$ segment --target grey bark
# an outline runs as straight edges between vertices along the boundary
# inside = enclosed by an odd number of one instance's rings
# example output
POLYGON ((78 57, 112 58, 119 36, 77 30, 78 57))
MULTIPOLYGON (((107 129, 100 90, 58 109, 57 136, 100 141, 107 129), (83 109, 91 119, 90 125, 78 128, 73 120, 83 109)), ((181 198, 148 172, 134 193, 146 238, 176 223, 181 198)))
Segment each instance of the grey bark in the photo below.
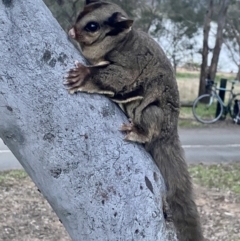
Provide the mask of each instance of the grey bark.
POLYGON ((161 197, 165 189, 160 172, 150 157, 139 144, 123 142, 123 134, 118 131, 118 127, 128 120, 117 106, 103 96, 82 94, 69 95, 62 85, 63 76, 72 65, 75 58, 81 61, 81 57, 68 40, 66 35, 41 0, 23 0, 13 1, 1 0, 0 6, 0 136, 19 161, 50 204, 74 241, 81 240, 91 241, 120 240, 124 241, 141 240, 155 241, 176 240, 176 236, 171 225, 166 224, 163 217, 161 197))

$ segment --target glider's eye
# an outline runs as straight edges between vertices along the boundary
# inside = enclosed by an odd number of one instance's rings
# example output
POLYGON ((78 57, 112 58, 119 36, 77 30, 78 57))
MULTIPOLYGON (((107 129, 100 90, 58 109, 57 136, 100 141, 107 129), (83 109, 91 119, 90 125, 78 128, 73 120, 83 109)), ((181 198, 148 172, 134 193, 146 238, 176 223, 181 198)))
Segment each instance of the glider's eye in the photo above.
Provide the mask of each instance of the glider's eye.
POLYGON ((90 22, 85 26, 84 30, 88 32, 96 32, 98 29, 99 31, 100 25, 96 22, 90 22))

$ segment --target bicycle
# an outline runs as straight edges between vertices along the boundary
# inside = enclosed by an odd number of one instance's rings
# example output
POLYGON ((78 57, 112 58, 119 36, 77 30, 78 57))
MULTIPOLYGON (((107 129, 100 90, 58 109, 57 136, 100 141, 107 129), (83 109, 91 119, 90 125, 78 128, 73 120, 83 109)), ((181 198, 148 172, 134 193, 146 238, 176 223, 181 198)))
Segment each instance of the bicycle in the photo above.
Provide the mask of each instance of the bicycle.
POLYGON ((206 89, 207 89, 209 93, 204 94, 195 99, 194 103, 193 104, 192 111, 195 118, 200 122, 206 124, 210 124, 215 122, 219 120, 221 117, 226 118, 227 114, 229 113, 233 120, 237 117, 236 111, 234 111, 234 108, 236 108, 236 105, 239 105, 240 95, 240 93, 233 93, 234 87, 235 84, 240 82, 238 80, 234 80, 230 82, 232 83, 231 89, 229 89, 217 87, 217 83, 215 83, 211 80, 207 80, 206 83, 206 89), (217 90, 223 90, 227 92, 230 92, 228 101, 226 105, 224 103, 220 97, 217 92, 217 90), (219 109, 220 107, 218 114, 217 113, 217 105, 219 109), (238 104, 236 102, 237 100, 238 104))

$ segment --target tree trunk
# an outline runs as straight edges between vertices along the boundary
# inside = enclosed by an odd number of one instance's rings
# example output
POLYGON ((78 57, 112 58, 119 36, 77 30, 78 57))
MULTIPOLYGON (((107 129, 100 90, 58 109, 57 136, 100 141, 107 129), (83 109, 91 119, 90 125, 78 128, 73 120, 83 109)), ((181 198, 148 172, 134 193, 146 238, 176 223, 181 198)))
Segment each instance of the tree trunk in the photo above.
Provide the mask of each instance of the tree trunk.
POLYGON ((205 80, 207 76, 208 58, 208 49, 209 51, 208 43, 210 28, 210 24, 212 19, 213 9, 213 0, 209 0, 209 3, 205 18, 204 22, 203 35, 203 43, 202 56, 202 60, 200 76, 199 91, 198 95, 200 96, 200 95, 204 94, 206 90, 205 87, 205 80))
POLYGON ((214 80, 216 75, 217 67, 220 53, 223 41, 223 30, 225 26, 226 22, 226 16, 229 5, 231 0, 222 0, 222 3, 220 11, 219 10, 217 25, 218 23, 216 38, 215 45, 211 62, 210 70, 209 72, 211 80, 214 80))
POLYGON ((41 0, 19 0, 17 1, 0 1, 0 136, 19 161, 48 201, 60 219, 74 241, 114 240, 135 241, 148 240, 154 241, 177 240, 171 224, 166 225, 163 217, 161 197, 165 189, 161 175, 157 167, 141 145, 123 142, 123 134, 118 131, 119 126, 128 120, 114 103, 102 96, 83 94, 69 95, 62 85, 63 75, 72 66, 75 59, 81 60, 80 55, 68 40, 66 35, 45 5, 41 0))
POLYGON ((173 66, 175 74, 177 73, 177 63, 176 56, 174 53, 172 56, 173 64, 173 66))
POLYGON ((238 66, 238 72, 236 76, 236 80, 239 80, 240 82, 240 63, 238 66))

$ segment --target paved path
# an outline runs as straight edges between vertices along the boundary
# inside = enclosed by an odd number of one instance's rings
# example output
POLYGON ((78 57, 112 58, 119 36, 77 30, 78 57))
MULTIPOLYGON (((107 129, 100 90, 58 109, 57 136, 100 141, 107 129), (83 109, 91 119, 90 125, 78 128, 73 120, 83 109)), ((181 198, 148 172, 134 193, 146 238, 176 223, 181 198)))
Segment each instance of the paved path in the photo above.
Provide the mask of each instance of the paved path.
POLYGON ((186 158, 188 163, 217 163, 236 162, 236 161, 240 162, 240 126, 232 128, 217 128, 195 129, 181 129, 179 132, 181 141, 184 148, 186 154, 186 158))
POLYGON ((15 169, 19 169, 23 167, 19 163, 14 156, 4 144, 2 140, 0 138, 0 171, 15 169))
MULTIPOLYGON (((186 158, 188 163, 216 163, 225 162, 240 161, 240 126, 233 128, 217 128, 195 129, 181 129, 179 132, 181 141, 186 154, 186 158)), ((17 169, 22 167, 13 155, 3 143, 0 138, 0 170, 17 169)))

